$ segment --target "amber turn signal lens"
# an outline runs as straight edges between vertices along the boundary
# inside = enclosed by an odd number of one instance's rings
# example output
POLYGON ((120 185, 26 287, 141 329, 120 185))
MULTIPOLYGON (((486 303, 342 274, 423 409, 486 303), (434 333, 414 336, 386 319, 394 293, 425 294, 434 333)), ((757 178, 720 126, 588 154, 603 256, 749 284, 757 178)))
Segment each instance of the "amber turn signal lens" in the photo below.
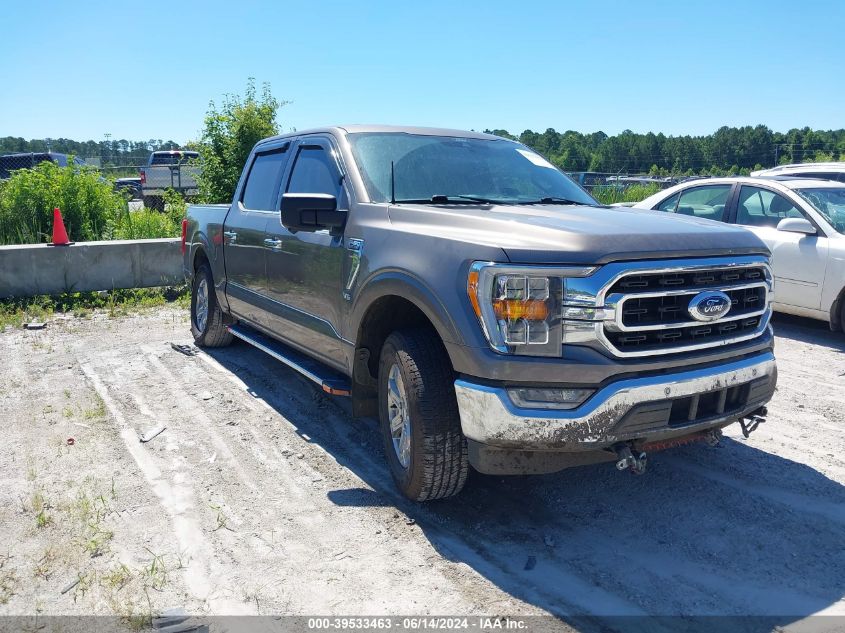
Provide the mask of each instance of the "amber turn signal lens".
POLYGON ((520 300, 496 299, 493 302, 494 313, 498 319, 512 320, 525 319, 531 321, 545 321, 548 317, 548 308, 545 301, 533 300, 524 301, 520 300))
POLYGON ((478 300, 478 295, 479 271, 470 271, 468 278, 468 283, 467 290, 470 301, 474 311, 477 317, 481 318, 481 311, 478 300))

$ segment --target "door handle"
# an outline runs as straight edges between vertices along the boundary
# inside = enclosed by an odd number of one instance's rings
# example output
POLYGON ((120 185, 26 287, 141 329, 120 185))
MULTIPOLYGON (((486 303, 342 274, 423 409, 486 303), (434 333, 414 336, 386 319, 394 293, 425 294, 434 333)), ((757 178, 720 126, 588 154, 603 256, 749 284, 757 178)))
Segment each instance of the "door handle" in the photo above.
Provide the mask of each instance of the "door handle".
POLYGON ((231 231, 224 231, 223 234, 228 244, 232 244, 236 243, 237 237, 237 232, 231 231))
POLYGON ((263 240, 265 246, 271 249, 271 250, 278 251, 282 250, 282 241, 283 240, 279 239, 268 238, 263 240))

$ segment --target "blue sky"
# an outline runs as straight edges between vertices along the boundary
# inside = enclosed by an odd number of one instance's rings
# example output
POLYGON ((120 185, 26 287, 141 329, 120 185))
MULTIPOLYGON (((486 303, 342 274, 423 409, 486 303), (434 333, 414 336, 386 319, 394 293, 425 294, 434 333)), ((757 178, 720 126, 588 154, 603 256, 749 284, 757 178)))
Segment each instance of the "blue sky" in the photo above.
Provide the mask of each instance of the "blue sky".
POLYGON ((270 84, 276 98, 292 101, 278 113, 283 130, 337 123, 396 123, 479 129, 604 131, 613 134, 625 129, 681 134, 707 134, 722 125, 765 124, 776 130, 807 126, 824 129, 845 127, 845 85, 841 60, 845 1, 813 1, 651 2, 459 1, 331 2, 145 0, 130 2, 3 2, 4 35, 0 40, 0 136, 89 138, 189 140, 198 136, 209 100, 242 92, 248 76, 270 84))

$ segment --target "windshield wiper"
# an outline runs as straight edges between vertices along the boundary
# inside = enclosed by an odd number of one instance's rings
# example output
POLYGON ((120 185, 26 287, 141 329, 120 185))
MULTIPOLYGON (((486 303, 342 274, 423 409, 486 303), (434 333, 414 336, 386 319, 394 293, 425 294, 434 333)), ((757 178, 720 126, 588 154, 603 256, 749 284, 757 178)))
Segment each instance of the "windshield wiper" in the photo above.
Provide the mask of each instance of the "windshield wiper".
POLYGON ((451 198, 458 198, 470 201, 486 204, 513 204, 512 202, 504 200, 499 200, 480 197, 464 195, 455 195, 453 196, 442 196, 448 199, 451 198))
POLYGON ((496 205, 501 204, 513 204, 513 202, 504 200, 498 200, 480 197, 464 195, 449 195, 435 194, 429 199, 404 199, 396 200, 395 203, 400 204, 404 203, 409 204, 446 204, 450 202, 455 203, 461 203, 462 201, 496 205))
POLYGON ((544 204, 573 205, 596 206, 587 202, 573 200, 560 197, 546 197, 529 201, 521 201, 520 204, 532 205, 535 204, 544 204))

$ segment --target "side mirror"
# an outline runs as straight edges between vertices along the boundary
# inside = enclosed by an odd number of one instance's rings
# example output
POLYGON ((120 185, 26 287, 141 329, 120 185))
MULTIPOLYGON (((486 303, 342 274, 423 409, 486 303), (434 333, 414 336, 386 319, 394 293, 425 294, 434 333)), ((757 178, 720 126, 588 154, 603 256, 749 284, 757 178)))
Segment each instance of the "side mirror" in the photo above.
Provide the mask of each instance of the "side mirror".
POLYGON ((284 193, 282 198, 280 218, 281 224, 291 231, 305 231, 312 232, 325 229, 336 229, 344 226, 346 219, 346 212, 337 210, 337 197, 327 194, 284 193))
POLYGON ((785 218, 777 224, 777 230, 787 232, 798 233, 808 235, 813 235, 817 234, 817 230, 810 221, 805 218, 785 218))

